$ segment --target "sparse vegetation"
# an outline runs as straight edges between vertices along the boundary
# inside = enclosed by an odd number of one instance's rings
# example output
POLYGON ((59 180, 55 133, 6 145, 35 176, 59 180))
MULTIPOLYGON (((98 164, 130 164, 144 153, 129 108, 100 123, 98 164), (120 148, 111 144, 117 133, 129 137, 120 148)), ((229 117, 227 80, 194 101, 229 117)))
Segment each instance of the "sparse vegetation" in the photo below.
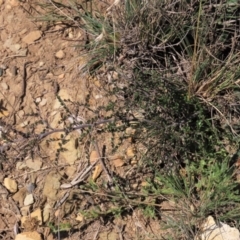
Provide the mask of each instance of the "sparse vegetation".
MULTIPOLYGON (((130 137, 139 150, 136 154, 139 160, 126 180, 112 173, 110 181, 103 178, 98 183, 90 182, 77 185, 78 191, 91 199, 98 198, 99 205, 88 204, 78 211, 87 220, 100 219, 104 222, 123 215, 132 214, 135 209, 141 209, 146 218, 162 221, 168 230, 164 239, 195 239, 200 232, 200 223, 210 215, 217 219, 238 227, 240 214, 240 195, 235 164, 232 160, 232 155, 239 150, 239 123, 240 38, 240 6, 237 0, 206 1, 136 0, 116 1, 103 12, 95 8, 93 1, 83 2, 76 0, 64 2, 51 0, 40 6, 49 12, 35 20, 46 21, 49 26, 60 22, 72 27, 81 28, 86 38, 85 43, 77 45, 90 60, 81 71, 100 78, 107 95, 117 98, 100 109, 92 110, 87 101, 85 105, 71 103, 92 113, 93 118, 84 123, 75 119, 63 129, 52 129, 47 127, 38 135, 30 136, 36 125, 31 126, 25 138, 29 140, 24 153, 31 151, 43 138, 56 132, 63 132, 56 155, 56 162, 68 140, 64 138, 74 130, 82 129, 78 143, 84 142, 88 148, 93 142, 93 132, 112 134, 112 151, 116 152, 124 139, 130 137), (165 213, 161 208, 161 203, 167 200, 173 204, 173 210, 165 213), (98 121, 100 110, 108 113, 108 117, 103 116, 104 120, 98 121), (115 141, 116 132, 122 132, 121 138, 115 141), (103 202, 109 206, 107 210, 99 207, 103 202), (100 129, 96 129, 100 124, 106 124, 100 129), (130 129, 131 133, 127 134, 125 129, 130 129)), ((63 112, 61 121, 65 122, 73 113, 67 105, 68 101, 58 96, 63 112)), ((52 222, 50 227, 55 234, 59 228, 52 222)), ((9 142, 8 132, 1 135, 9 142)), ((59 139, 50 138, 48 142, 58 141, 59 139)), ((98 158, 105 159, 104 152, 98 158)), ((42 120, 36 124, 43 124, 42 120)))

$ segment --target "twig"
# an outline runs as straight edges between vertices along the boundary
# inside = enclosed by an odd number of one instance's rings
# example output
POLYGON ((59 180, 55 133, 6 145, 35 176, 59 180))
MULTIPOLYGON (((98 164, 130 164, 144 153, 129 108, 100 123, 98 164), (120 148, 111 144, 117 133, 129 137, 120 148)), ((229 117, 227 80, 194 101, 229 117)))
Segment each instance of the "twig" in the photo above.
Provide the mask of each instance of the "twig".
POLYGON ((101 156, 98 145, 94 140, 94 145, 96 150, 98 153, 101 164, 101 165, 107 176, 108 180, 108 181, 111 185, 113 182, 113 181, 105 165, 103 160, 103 156, 101 156))
MULTIPOLYGON (((41 141, 44 138, 54 133, 59 132, 67 132, 69 133, 79 129, 90 127, 92 127, 106 123, 116 121, 113 119, 109 119, 107 120, 101 120, 95 123, 91 124, 82 124, 72 128, 68 130, 66 128, 60 129, 55 129, 51 131, 36 135, 34 137, 28 138, 27 137, 19 138, 9 143, 3 144, 5 145, 0 146, 0 153, 2 153, 7 149, 13 144, 16 143, 20 143, 26 141, 26 139, 29 140, 41 141)), ((21 149, 25 148, 28 144, 29 143, 27 143, 22 146, 21 145, 21 149)))
POLYGON ((70 183, 62 184, 61 187, 63 189, 65 189, 70 188, 79 183, 83 181, 87 176, 90 170, 96 165, 99 160, 96 161, 91 165, 85 169, 83 169, 79 174, 78 172, 76 176, 70 183))
POLYGON ((17 54, 15 55, 11 55, 3 58, 3 61, 2 59, 1 64, 4 64, 5 60, 10 58, 21 57, 26 57, 26 55, 22 54, 17 54))
POLYGON ((23 99, 24 99, 26 93, 26 89, 27 83, 26 84, 27 78, 27 69, 26 69, 28 64, 33 62, 28 61, 30 62, 25 62, 23 66, 23 73, 22 80, 21 95, 19 97, 19 106, 23 103, 23 99))
MULTIPOLYGON (((71 132, 79 129, 90 127, 93 127, 97 125, 100 125, 104 123, 112 122, 115 120, 113 119, 110 119, 106 120, 101 120, 95 123, 91 124, 82 124, 72 128, 67 132, 71 132)), ((57 132, 66 132, 66 128, 62 129, 56 129, 49 132, 43 133, 38 135, 37 138, 39 140, 41 140, 49 135, 50 135, 57 132)))
POLYGON ((96 240, 99 233, 100 227, 101 226, 99 226, 95 234, 94 235, 93 240, 96 240))
POLYGON ((225 119, 226 123, 230 128, 233 134, 236 134, 234 135, 238 136, 237 132, 233 129, 228 120, 220 110, 211 103, 207 101, 203 98, 201 98, 203 101, 211 106, 225 119))
POLYGON ((54 209, 56 209, 60 206, 66 201, 70 194, 69 192, 70 191, 66 192, 62 198, 56 203, 56 206, 54 206, 54 209))

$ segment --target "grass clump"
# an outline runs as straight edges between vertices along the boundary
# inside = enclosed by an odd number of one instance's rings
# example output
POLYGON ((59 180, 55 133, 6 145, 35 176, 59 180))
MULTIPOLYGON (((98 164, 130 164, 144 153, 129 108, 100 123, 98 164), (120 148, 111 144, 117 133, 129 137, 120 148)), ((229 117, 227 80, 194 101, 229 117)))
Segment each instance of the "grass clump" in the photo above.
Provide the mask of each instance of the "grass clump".
POLYGON ((150 191, 155 194, 164 195, 166 199, 170 199, 173 207, 173 212, 162 213, 162 218, 166 224, 166 228, 172 227, 176 232, 169 234, 182 239, 193 239, 201 233, 201 222, 208 216, 213 216, 220 221, 227 221, 238 228, 239 222, 239 184, 235 181, 233 181, 233 169, 229 167, 229 159, 227 156, 221 163, 218 159, 222 160, 225 154, 222 152, 218 152, 219 159, 211 158, 196 163, 190 162, 183 170, 180 174, 170 174, 169 176, 165 176, 158 174, 155 179, 155 183, 151 185, 152 189, 150 191))

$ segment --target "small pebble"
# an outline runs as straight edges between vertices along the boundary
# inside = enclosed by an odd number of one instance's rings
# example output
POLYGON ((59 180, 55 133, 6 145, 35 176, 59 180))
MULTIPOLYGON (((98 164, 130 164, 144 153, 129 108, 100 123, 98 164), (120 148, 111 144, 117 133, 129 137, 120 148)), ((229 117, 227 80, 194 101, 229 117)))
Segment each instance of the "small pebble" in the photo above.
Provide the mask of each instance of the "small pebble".
POLYGON ((59 59, 63 59, 65 56, 65 52, 64 54, 63 50, 59 50, 55 55, 55 57, 59 59))
POLYGON ((47 102, 47 99, 45 98, 43 98, 39 105, 41 106, 45 106, 47 102))
POLYGON ((39 61, 39 67, 45 66, 44 65, 45 63, 41 61, 40 63, 39 61))
POLYGON ((24 43, 31 44, 38 40, 42 37, 42 32, 37 30, 36 31, 32 31, 30 32, 22 38, 22 40, 24 43))
POLYGON ((64 72, 62 75, 61 73, 58 77, 59 79, 63 79, 65 76, 64 72))
POLYGON ((102 95, 95 95, 95 99, 99 99, 103 97, 102 95))
POLYGON ((34 202, 33 194, 31 194, 33 193, 29 194, 25 197, 24 202, 24 206, 27 206, 33 204, 34 202))
POLYGON ((40 98, 42 97, 39 97, 35 99, 36 104, 37 103, 40 103, 42 99, 40 98))
POLYGON ((15 44, 14 43, 13 48, 17 51, 21 49, 21 45, 19 44, 15 44))
POLYGON ((35 183, 29 183, 26 187, 28 192, 31 193, 33 193, 34 189, 35 191, 36 185, 35 183))

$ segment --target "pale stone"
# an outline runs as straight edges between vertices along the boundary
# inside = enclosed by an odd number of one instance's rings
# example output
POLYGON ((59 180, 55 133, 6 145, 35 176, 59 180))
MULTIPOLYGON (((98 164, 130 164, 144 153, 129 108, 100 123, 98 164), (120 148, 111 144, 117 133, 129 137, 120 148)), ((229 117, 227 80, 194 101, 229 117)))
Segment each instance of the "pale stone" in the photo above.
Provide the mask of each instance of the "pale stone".
POLYGON ((17 182, 14 180, 9 178, 5 178, 4 181, 4 185, 11 193, 15 193, 17 190, 17 182))
POLYGON ((0 68, 2 68, 4 70, 8 69, 7 68, 7 66, 2 64, 1 63, 0 68))
POLYGON ((20 207, 23 207, 24 205, 24 200, 27 194, 27 190, 24 186, 23 188, 21 188, 18 192, 13 195, 13 198, 15 202, 18 202, 20 207))
POLYGON ((93 150, 90 154, 90 163, 93 164, 98 160, 100 159, 100 157, 97 151, 93 150))
POLYGON ((42 164, 42 160, 37 158, 38 159, 31 160, 33 159, 27 159, 25 162, 27 167, 31 169, 37 171, 35 170, 39 170, 42 166, 43 162, 42 164))
POLYGON ((43 98, 39 105, 41 106, 45 106, 47 102, 47 98, 43 98))
POLYGON ((3 46, 6 48, 7 48, 14 52, 18 52, 21 48, 21 45, 19 44, 13 44, 13 39, 10 38, 5 41, 3 46))
POLYGON ((33 31, 29 33, 21 40, 24 42, 28 44, 34 43, 36 41, 41 38, 42 34, 42 32, 40 31, 33 31))
POLYGON ((23 56, 27 56, 28 50, 27 48, 23 48, 25 49, 21 49, 16 53, 19 55, 25 57, 23 56))
POLYGON ((20 50, 21 49, 21 45, 19 44, 14 44, 13 47, 15 50, 16 51, 20 50))
POLYGON ((47 222, 49 219, 52 207, 51 208, 50 204, 46 203, 48 204, 45 204, 43 211, 43 222, 47 222))
POLYGON ((128 147, 126 153, 127 157, 129 158, 133 158, 136 154, 135 148, 131 146, 132 147, 128 147))
POLYGON ((38 232, 34 231, 32 232, 24 232, 16 235, 15 240, 42 240, 42 238, 40 234, 38 232))
POLYGON ((12 71, 8 68, 9 69, 5 69, 7 70, 5 71, 8 76, 13 77, 12 71))
POLYGON ((37 209, 30 214, 31 219, 32 218, 36 218, 39 222, 40 225, 42 225, 42 219, 43 221, 42 216, 42 212, 40 208, 37 209))
POLYGON ((13 42, 12 38, 10 38, 6 40, 3 45, 5 48, 10 48, 12 45, 12 40, 13 42))
POLYGON ((21 162, 17 162, 16 165, 16 170, 21 170, 27 167, 25 163, 21 162))
POLYGON ((65 76, 64 72, 62 75, 61 73, 58 77, 59 79, 63 79, 65 76))
POLYGON ((45 78, 48 79, 52 78, 54 76, 53 73, 49 72, 46 76, 45 78))
POLYGON ((17 0, 10 0, 8 1, 12 7, 15 7, 19 6, 20 2, 17 0))
POLYGON ((40 103, 42 99, 40 98, 42 97, 39 97, 35 99, 36 104, 37 103, 40 103))
POLYGON ((29 122, 28 120, 27 120, 23 122, 19 125, 23 128, 25 127, 28 126, 29 122))
POLYGON ((27 28, 25 28, 18 33, 21 35, 22 35, 26 33, 27 32, 27 28))
POLYGON ((40 63, 39 61, 39 67, 45 66, 44 65, 45 63, 41 61, 40 63))
POLYGON ((1 86, 3 90, 8 90, 9 88, 10 87, 6 84, 8 83, 2 82, 1 81, 1 86))
POLYGON ((59 50, 55 55, 55 57, 59 59, 63 59, 65 56, 65 52, 64 54, 63 50, 59 50))
POLYGON ((100 99, 104 97, 100 94, 99 94, 94 96, 95 98, 96 99, 100 99))
POLYGON ((83 214, 82 216, 79 212, 76 218, 77 221, 82 222, 84 219, 83 214))
POLYGON ((24 202, 24 206, 27 206, 33 204, 34 202, 33 194, 29 194, 25 197, 24 202))
POLYGON ((130 136, 134 134, 136 131, 136 130, 131 127, 127 127, 129 128, 125 128, 127 129, 125 130, 126 134, 130 136))
POLYGON ((30 207, 32 206, 25 206, 20 209, 22 217, 23 216, 28 216, 30 211, 30 207))
POLYGON ((76 172, 76 167, 74 166, 67 166, 64 171, 68 177, 70 177, 74 176, 74 175, 76 172))
POLYGON ((12 6, 8 4, 7 3, 6 8, 7 10, 11 10, 12 8, 12 6))
POLYGON ((125 163, 122 158, 116 158, 118 159, 114 159, 113 162, 114 166, 117 167, 122 167, 125 163))
POLYGON ((240 235, 239 230, 221 222, 219 223, 221 224, 216 224, 216 223, 212 216, 209 216, 205 221, 202 226, 201 229, 202 229, 201 240, 240 240, 240 235))
POLYGON ((57 200, 57 193, 60 187, 60 183, 61 175, 56 172, 52 171, 54 172, 51 172, 46 176, 44 185, 43 190, 43 196, 45 196, 49 199, 53 200, 57 200))

